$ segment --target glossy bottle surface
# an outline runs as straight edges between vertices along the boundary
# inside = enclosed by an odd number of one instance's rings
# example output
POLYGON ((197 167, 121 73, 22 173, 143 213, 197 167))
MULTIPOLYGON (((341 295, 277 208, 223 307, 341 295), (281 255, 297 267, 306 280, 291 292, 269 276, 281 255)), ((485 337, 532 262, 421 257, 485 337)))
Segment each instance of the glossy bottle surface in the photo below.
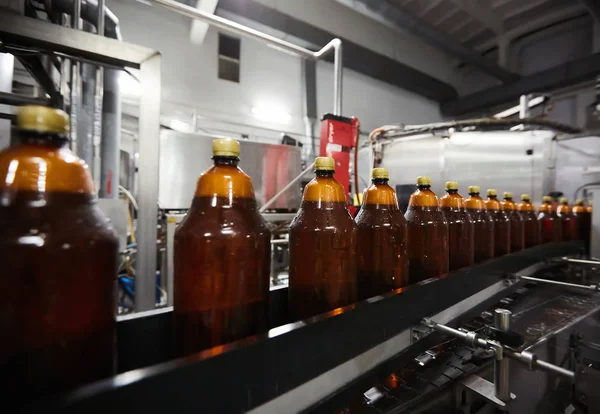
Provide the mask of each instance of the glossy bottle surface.
POLYGON ((355 219, 357 225, 358 245, 358 299, 364 299, 406 286, 408 282, 407 230, 406 221, 399 208, 395 191, 387 183, 387 179, 373 179, 372 184, 363 194, 363 203, 361 209, 355 219))
POLYGON ((469 213, 474 226, 474 262, 478 263, 494 257, 494 222, 487 210, 484 200, 480 197, 479 192, 470 192, 469 197, 464 202, 466 209, 469 213))
POLYGON ((567 200, 561 200, 557 208, 557 214, 560 219, 561 225, 561 237, 563 241, 576 240, 576 235, 575 220, 573 216, 572 209, 569 205, 567 200))
POLYGON ((419 185, 417 191, 411 196, 405 217, 407 221, 408 235, 409 284, 414 283, 434 277, 445 276, 449 271, 448 225, 438 206, 438 200, 435 194, 430 189, 430 185, 419 185))
POLYGON ((561 241, 562 237, 561 221, 552 205, 551 199, 549 200, 545 200, 540 206, 538 210, 538 218, 541 228, 541 234, 540 243, 546 243, 561 241))
POLYGON ((268 306, 270 275, 270 233, 258 210, 250 178, 237 165, 239 161, 236 154, 223 156, 215 154, 214 166, 200 176, 191 208, 175 233, 174 256, 174 313, 177 350, 179 355, 185 355, 257 334, 268 330, 268 306))
POLYGON ((457 189, 448 189, 446 195, 440 198, 439 203, 440 208, 448 224, 449 262, 449 270, 452 271, 474 264, 474 225, 470 215, 464 207, 463 200, 459 194, 457 189))
POLYGON ((346 200, 343 188, 333 177, 333 170, 317 170, 315 178, 306 185, 301 206, 290 227, 289 303, 291 316, 295 320, 306 318, 354 303, 357 297, 356 254, 357 250, 357 231, 356 226, 346 207, 346 200))
POLYGON ((494 223, 494 254, 496 258, 504 255, 510 253, 511 238, 510 235, 510 220, 506 212, 501 209, 500 203, 496 196, 488 196, 486 203, 486 207, 494 223))
POLYGON ((522 202, 517 205, 517 209, 520 213, 523 219, 525 248, 532 247, 540 243, 540 231, 541 233, 540 223, 538 220, 534 205, 530 201, 527 196, 522 202))
MULTIPOLYGON (((43 132, 23 130, 19 132, 19 143, 0 152, 0 254, 2 265, 0 292, 4 292, 0 305, 0 376, 3 380, 5 395, 19 404, 53 393, 65 391, 86 383, 111 376, 115 368, 116 278, 118 259, 118 242, 107 219, 97 206, 92 180, 87 165, 67 149, 66 127, 62 133, 47 130, 43 132)), ((47 115, 48 108, 41 108, 40 121, 47 115)))
POLYGON ((572 210, 572 212, 575 224, 575 237, 578 241, 583 239, 586 253, 588 256, 590 251, 591 231, 591 214, 587 210, 584 204, 583 200, 577 200, 575 205, 572 210))
POLYGON ((501 209, 508 215, 510 222, 510 240, 511 238, 510 252, 517 252, 524 249, 525 243, 524 219, 516 207, 516 204, 511 197, 505 197, 501 204, 501 209))

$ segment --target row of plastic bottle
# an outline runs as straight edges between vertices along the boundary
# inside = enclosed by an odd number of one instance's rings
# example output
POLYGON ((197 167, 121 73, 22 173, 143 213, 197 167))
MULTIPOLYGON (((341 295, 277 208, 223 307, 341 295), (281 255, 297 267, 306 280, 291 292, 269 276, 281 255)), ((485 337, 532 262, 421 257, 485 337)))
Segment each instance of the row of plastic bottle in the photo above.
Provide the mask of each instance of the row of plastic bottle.
MULTIPOLYGON (((115 281, 119 260, 118 243, 110 225, 99 208, 88 166, 68 149, 69 117, 62 111, 33 105, 18 110, 16 133, 10 147, 0 152, 0 257, 3 267, 0 290, 5 293, 0 304, 0 330, 4 335, 0 345, 0 377, 5 385, 6 406, 21 405, 40 397, 62 391, 114 374, 116 329, 115 281)), ((372 186, 365 191, 362 209, 354 221, 348 212, 343 187, 333 178, 334 166, 331 158, 318 158, 315 178, 306 186, 301 207, 290 228, 290 311, 295 319, 311 316, 432 276, 448 273, 453 234, 463 210, 457 192, 450 186, 448 196, 441 198, 441 211, 427 179, 422 178, 404 219, 398 208, 395 192, 387 184, 386 170, 374 169, 372 186)), ((184 355, 267 331, 268 323, 270 271, 270 233, 258 210, 250 178, 238 168, 240 144, 228 138, 213 141, 213 167, 200 176, 190 212, 175 233, 174 313, 175 339, 179 354, 184 355)), ((492 256, 478 256, 479 245, 491 246, 492 230, 481 231, 483 204, 473 194, 465 202, 473 223, 464 226, 474 238, 474 261, 492 256), (490 243, 476 241, 485 233, 490 243)), ((559 223, 550 206, 545 213, 559 223)))

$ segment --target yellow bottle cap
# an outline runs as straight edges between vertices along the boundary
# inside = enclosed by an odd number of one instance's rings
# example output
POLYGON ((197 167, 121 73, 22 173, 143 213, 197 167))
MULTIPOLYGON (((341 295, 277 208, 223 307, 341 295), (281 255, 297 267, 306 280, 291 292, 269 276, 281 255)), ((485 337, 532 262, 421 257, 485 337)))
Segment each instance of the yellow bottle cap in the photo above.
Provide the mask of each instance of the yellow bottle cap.
POLYGON ((545 202, 552 202, 552 197, 548 196, 543 196, 542 201, 545 202))
POLYGON ((506 199, 512 199, 513 197, 513 196, 512 192, 504 192, 503 194, 503 198, 506 199))
POLYGON ((521 196, 521 200, 524 201, 530 201, 530 195, 528 194, 522 194, 521 196))
POLYGON ((417 185, 420 186, 429 186, 431 185, 431 181, 430 177, 426 176, 420 176, 418 177, 417 178, 417 185))
POLYGON ((468 192, 469 194, 480 193, 480 187, 478 186, 469 186, 468 188, 468 192))
POLYGON ((70 123, 69 116, 63 111, 58 109, 42 106, 32 105, 30 106, 23 106, 18 109, 17 114, 17 124, 19 129, 23 130, 64 135, 67 135, 70 127, 70 123))
POLYGON ((228 138, 219 138, 214 140, 213 141, 212 146, 213 152, 213 156, 222 156, 239 157, 240 153, 240 145, 238 141, 228 138))
POLYGON ((577 199, 575 203, 576 205, 583 206, 584 204, 584 200, 582 199, 577 199))
POLYGON ((450 182, 446 182, 445 186, 446 190, 458 190, 458 183, 454 181, 448 181, 450 182))
POLYGON ((372 171, 372 179, 389 179, 389 172, 387 168, 374 168, 372 171))
POLYGON ((317 157, 315 161, 315 170, 319 170, 323 171, 324 170, 328 170, 332 171, 335 170, 335 163, 333 158, 329 157, 317 157))
POLYGON ((561 204, 568 204, 568 198, 564 197, 561 197, 559 200, 561 204))
POLYGON ((495 189, 488 189, 487 191, 487 195, 490 196, 497 196, 497 190, 495 189))

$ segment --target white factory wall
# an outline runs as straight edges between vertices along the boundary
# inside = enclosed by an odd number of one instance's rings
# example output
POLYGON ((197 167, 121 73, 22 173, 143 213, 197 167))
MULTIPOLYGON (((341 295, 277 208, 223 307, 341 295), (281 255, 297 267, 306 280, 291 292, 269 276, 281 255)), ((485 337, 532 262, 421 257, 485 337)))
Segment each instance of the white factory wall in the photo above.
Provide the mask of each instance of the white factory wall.
MULTIPOLYGON (((251 138, 266 140, 278 138, 281 130, 301 139, 305 131, 303 120, 303 89, 300 58, 277 50, 250 39, 241 38, 241 68, 239 84, 217 79, 217 57, 218 33, 214 28, 210 28, 203 45, 193 45, 190 40, 191 20, 164 9, 126 0, 108 0, 107 5, 119 18, 124 40, 159 50, 163 57, 162 107, 164 124, 169 125, 175 118, 177 127, 191 127, 192 113, 196 111, 199 129, 223 135, 249 134, 251 138), (289 123, 271 123, 255 119, 251 114, 252 106, 275 107, 291 115, 289 123)), ((440 117, 437 103, 403 90, 346 69, 344 75, 344 115, 359 117, 365 131, 383 124, 397 122, 415 123, 438 121, 440 117)), ((435 63, 427 66, 443 79, 444 66, 449 64, 444 55, 425 47, 421 53, 409 53, 413 49, 423 45, 413 45, 411 39, 399 41, 398 34, 329 0, 308 5, 303 4, 302 11, 294 9, 295 17, 302 18, 309 12, 312 24, 326 25, 328 29, 344 36, 357 32, 371 33, 366 46, 376 49, 386 45, 385 54, 414 61, 414 68, 423 69, 427 60, 435 63), (349 13, 348 17, 332 19, 338 22, 331 27, 320 17, 334 11, 349 13), (345 21, 345 27, 339 27, 341 21, 345 21)), ((332 64, 319 61, 317 79, 318 115, 332 110, 332 64)), ((366 40, 355 34, 353 40, 364 44, 366 40)), ((126 105, 130 112, 135 113, 135 105, 126 105)))

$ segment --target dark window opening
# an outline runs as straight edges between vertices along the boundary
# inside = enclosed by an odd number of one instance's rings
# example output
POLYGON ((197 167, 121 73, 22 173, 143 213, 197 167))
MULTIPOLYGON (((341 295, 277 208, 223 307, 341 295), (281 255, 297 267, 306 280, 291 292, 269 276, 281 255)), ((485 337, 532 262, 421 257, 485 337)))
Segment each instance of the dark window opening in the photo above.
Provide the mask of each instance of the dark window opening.
POLYGON ((221 34, 219 34, 218 57, 218 78, 238 83, 240 82, 240 39, 221 34))

